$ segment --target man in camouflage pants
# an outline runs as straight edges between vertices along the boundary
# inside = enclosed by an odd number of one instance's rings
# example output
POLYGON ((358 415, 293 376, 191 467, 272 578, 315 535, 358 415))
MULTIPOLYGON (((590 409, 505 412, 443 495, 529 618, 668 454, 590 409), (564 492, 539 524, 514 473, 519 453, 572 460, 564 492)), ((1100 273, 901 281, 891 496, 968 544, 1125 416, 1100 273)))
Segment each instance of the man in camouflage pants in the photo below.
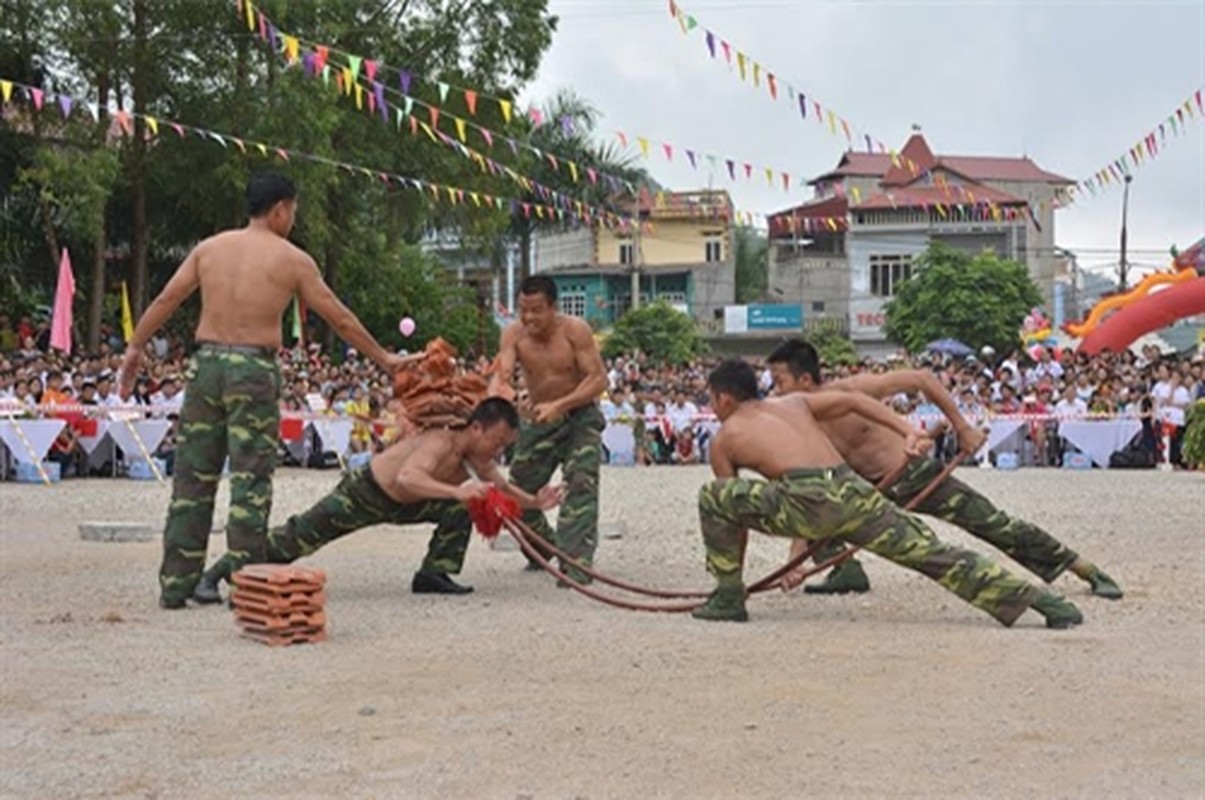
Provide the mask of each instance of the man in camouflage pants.
POLYGON ((859 545, 898 564, 920 572, 1009 627, 1030 607, 1046 617, 1048 628, 1065 628, 1083 621, 1075 606, 1014 576, 995 563, 972 552, 940 542, 917 518, 901 513, 845 464, 816 422, 850 413, 887 426, 906 439, 911 450, 918 450, 923 438, 884 406, 859 393, 823 392, 757 401, 757 379, 749 364, 729 360, 716 369, 709 378, 713 406, 723 424, 711 447, 712 467, 718 479, 700 489, 699 510, 709 570, 717 579, 717 589, 693 615, 700 619, 738 621, 746 620, 742 574, 745 530, 754 529, 778 536, 816 540, 834 537, 859 545), (740 468, 759 472, 769 480, 756 480, 736 477, 740 468))
MULTIPOLYGON (((567 489, 555 534, 540 510, 527 511, 523 519, 544 541, 551 541, 571 558, 571 564, 560 564, 569 579, 586 584, 591 579, 573 564, 591 565, 597 545, 599 473, 602 455, 601 434, 606 422, 596 402, 607 386, 604 366, 591 330, 583 320, 556 312, 557 285, 546 276, 536 275, 522 281, 518 305, 520 321, 504 329, 490 392, 493 396, 514 397, 512 382, 516 365, 521 365, 533 406, 531 423, 521 431, 510 473, 516 485, 531 493, 547 483, 559 465, 567 489)), ((529 559, 528 569, 541 569, 529 559)))
MULTIPOLYGON (((452 580, 450 575, 460 573, 471 536, 471 521, 466 503, 482 495, 488 486, 496 486, 527 508, 550 509, 561 500, 561 488, 546 486, 536 495, 526 493, 502 477, 495 462, 502 451, 516 440, 519 419, 517 412, 508 401, 493 397, 479 404, 463 428, 430 430, 400 441, 373 457, 369 464, 344 476, 335 489, 304 513, 290 517, 283 527, 274 528, 267 537, 265 560, 271 563, 291 563, 350 533, 379 524, 437 523, 427 554, 411 585, 413 593, 465 595, 473 590, 452 580)), ((219 580, 229 580, 241 561, 228 553, 206 572, 201 584, 216 597, 219 580)))
MULTIPOLYGON (((1068 570, 1088 583, 1094 596, 1120 600, 1123 591, 1105 572, 1036 525, 1000 510, 985 496, 950 475, 914 509, 955 525, 997 548, 1048 583, 1068 570)), ((822 388, 866 393, 878 399, 902 392, 922 393, 945 413, 966 453, 976 451, 985 439, 958 411, 951 397, 932 373, 919 370, 899 371, 883 375, 861 375, 821 385, 820 362, 814 346, 798 338, 781 344, 767 358, 779 394, 806 393, 822 388)), ((943 466, 930 456, 910 457, 899 434, 885 426, 869 423, 853 414, 819 422, 819 426, 846 462, 861 476, 876 483, 888 474, 897 476, 882 493, 895 504, 903 507, 924 491, 943 470, 943 466)), ((827 594, 868 591, 870 583, 857 559, 849 559, 831 570, 825 582, 805 587, 805 592, 827 594)), ((845 546, 836 538, 814 555, 818 564, 843 552, 845 546)), ((801 581, 802 568, 784 580, 789 588, 801 581)), ((803 542, 795 544, 794 552, 802 552, 803 542)))
POLYGON ((201 577, 212 524, 214 498, 226 458, 230 458, 231 504, 227 532, 232 563, 264 559, 264 538, 272 500, 272 481, 278 437, 278 398, 280 379, 274 355, 281 345, 281 316, 295 295, 299 297, 351 344, 390 372, 400 368, 406 359, 386 352, 324 283, 313 259, 286 240, 295 220, 296 187, 281 174, 265 173, 252 176, 245 193, 250 220, 244 229, 219 233, 198 243, 143 314, 129 342, 119 378, 121 399, 127 400, 139 374, 145 344, 187 298, 199 289, 202 307, 194 338, 200 347, 191 363, 181 413, 172 495, 164 537, 164 555, 159 574, 161 608, 183 609, 188 598, 214 603, 213 597, 194 597, 194 590, 201 577))

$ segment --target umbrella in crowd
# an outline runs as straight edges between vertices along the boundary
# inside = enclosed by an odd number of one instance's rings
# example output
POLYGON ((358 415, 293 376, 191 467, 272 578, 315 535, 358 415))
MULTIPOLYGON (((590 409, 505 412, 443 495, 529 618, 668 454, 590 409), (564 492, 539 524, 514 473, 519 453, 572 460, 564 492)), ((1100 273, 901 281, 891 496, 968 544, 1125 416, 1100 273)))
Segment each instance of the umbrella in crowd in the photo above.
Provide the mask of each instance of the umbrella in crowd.
POLYGON ((974 350, 967 345, 959 341, 947 338, 932 342, 926 346, 926 351, 943 354, 954 357, 965 357, 973 354, 974 350))

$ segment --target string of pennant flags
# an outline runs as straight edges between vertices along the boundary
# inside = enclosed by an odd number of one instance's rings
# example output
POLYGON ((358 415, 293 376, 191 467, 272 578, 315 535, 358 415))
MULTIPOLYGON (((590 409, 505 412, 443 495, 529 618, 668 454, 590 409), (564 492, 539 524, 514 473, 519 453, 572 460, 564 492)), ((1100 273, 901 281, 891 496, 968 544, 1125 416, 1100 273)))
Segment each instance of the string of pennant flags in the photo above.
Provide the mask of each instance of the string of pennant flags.
MULTIPOLYGON (((492 151, 496 143, 505 142, 514 155, 526 150, 559 173, 563 168, 575 184, 583 177, 593 185, 603 182, 614 192, 624 188, 635 195, 637 187, 625 179, 581 163, 569 157, 521 141, 451 111, 446 105, 453 92, 462 97, 470 116, 475 117, 481 98, 497 103, 507 125, 515 115, 514 102, 443 82, 435 82, 442 106, 426 102, 409 94, 414 81, 410 70, 394 68, 377 61, 308 40, 280 28, 250 0, 237 0, 241 17, 246 20, 249 29, 274 48, 288 64, 300 64, 308 76, 321 76, 326 84, 333 82, 341 93, 354 98, 358 109, 370 114, 379 113, 385 123, 392 117, 399 127, 408 120, 411 127, 421 124, 413 114, 416 108, 427 116, 427 127, 446 138, 441 143, 456 141, 467 147, 469 132, 480 138, 487 151, 492 151), (398 74, 398 89, 383 79, 386 72, 398 74), (440 122, 451 124, 456 140, 440 131, 440 122), (386 97, 399 98, 392 104, 386 97)), ((650 160, 655 149, 664 155, 666 161, 673 162, 676 153, 696 170, 707 162, 715 174, 734 182, 760 180, 764 177, 768 186, 781 185, 784 191, 806 183, 806 178, 780 168, 753 164, 749 162, 667 142, 657 142, 650 136, 615 130, 616 138, 624 148, 637 147, 644 160, 650 160)), ((536 126, 559 123, 548 119, 534 106, 526 112, 536 126)), ((565 116, 558 122, 570 133, 574 121, 565 116)))
MULTIPOLYGON (((710 29, 701 26, 696 16, 688 12, 675 0, 668 0, 671 18, 676 21, 685 36, 702 29, 706 47, 711 58, 716 60, 721 54, 730 68, 734 63, 741 82, 750 81, 756 89, 763 84, 771 99, 798 106, 801 120, 814 119, 818 125, 826 126, 831 134, 843 133, 849 148, 865 146, 865 152, 889 153, 894 164, 905 163, 915 176, 919 168, 908 157, 897 153, 870 135, 857 129, 844 117, 782 79, 760 62, 710 29)), ((1125 177, 1158 155, 1169 134, 1177 138, 1189 122, 1196 121, 1197 115, 1205 116, 1201 87, 1123 154, 1085 179, 1071 186, 1061 194, 1061 205, 1069 204, 1086 195, 1093 196, 1123 182, 1125 177)))
POLYGON ((814 120, 817 125, 828 130, 831 136, 843 135, 848 149, 865 147, 865 152, 889 154, 894 165, 904 164, 916 176, 921 170, 915 162, 854 125, 845 117, 794 85, 712 30, 702 27, 695 16, 687 11, 675 0, 669 0, 670 17, 680 26, 683 35, 690 35, 697 30, 702 30, 709 55, 713 60, 722 56, 729 68, 734 65, 742 83, 749 81, 755 89, 764 85, 770 99, 775 102, 784 102, 798 108, 801 121, 806 124, 814 120))
POLYGON ((1180 136, 1190 122, 1198 121, 1198 114, 1205 119, 1205 106, 1203 102, 1203 90, 1199 87, 1170 114, 1119 157, 1068 189, 1069 201, 1073 202, 1085 194, 1093 196, 1121 183, 1136 170, 1159 155, 1167 141, 1169 133, 1174 138, 1180 136))
MULTIPOLYGON (((228 133, 146 114, 119 109, 111 113, 122 136, 134 136, 134 119, 142 119, 151 138, 161 139, 169 128, 180 139, 188 138, 190 134, 228 149, 233 146, 246 156, 256 150, 263 156, 283 161, 302 160, 328 165, 387 184, 428 194, 434 201, 494 210, 509 210, 514 215, 550 221, 574 220, 587 224, 597 223, 622 230, 630 228, 634 221, 630 218, 577 201, 568 206, 537 203, 425 180, 371 168, 294 149, 241 137, 228 133)), ((81 109, 87 109, 95 123, 99 123, 102 109, 95 103, 79 100, 69 95, 47 93, 44 89, 0 77, 0 100, 6 106, 18 98, 25 98, 37 113, 56 107, 65 121, 81 109)))

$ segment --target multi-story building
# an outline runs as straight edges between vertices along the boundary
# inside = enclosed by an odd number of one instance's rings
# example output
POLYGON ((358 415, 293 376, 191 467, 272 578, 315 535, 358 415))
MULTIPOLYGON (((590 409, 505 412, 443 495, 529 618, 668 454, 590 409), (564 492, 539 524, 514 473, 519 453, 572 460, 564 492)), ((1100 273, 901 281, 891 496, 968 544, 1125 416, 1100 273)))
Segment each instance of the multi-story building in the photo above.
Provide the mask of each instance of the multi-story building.
POLYGON ((810 181, 816 195, 812 201, 770 216, 769 298, 775 302, 801 304, 812 322, 846 320, 851 337, 866 354, 881 355, 893 349, 882 333, 883 307, 901 282, 911 276, 911 259, 936 241, 973 254, 986 249, 1026 265, 1050 306, 1064 259, 1055 245, 1054 213, 1061 190, 1074 182, 1044 170, 1028 158, 934 155, 920 133, 911 136, 897 158, 887 154, 846 152, 834 169, 810 181))
POLYGON ((735 293, 735 264, 733 251, 732 202, 725 191, 703 190, 646 195, 630 204, 630 213, 638 214, 642 225, 623 230, 599 227, 537 232, 534 242, 533 272, 548 274, 556 281, 562 312, 585 318, 598 329, 610 326, 631 307, 634 293, 642 304, 661 299, 702 321, 713 321, 722 315, 724 306, 733 304, 735 293))

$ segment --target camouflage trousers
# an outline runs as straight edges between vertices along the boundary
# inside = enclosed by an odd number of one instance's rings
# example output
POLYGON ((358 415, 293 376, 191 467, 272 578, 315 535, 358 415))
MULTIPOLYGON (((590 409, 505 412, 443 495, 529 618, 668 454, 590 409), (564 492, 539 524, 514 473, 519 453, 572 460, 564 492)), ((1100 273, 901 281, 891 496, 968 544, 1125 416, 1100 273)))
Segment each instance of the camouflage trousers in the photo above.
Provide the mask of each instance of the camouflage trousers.
POLYGON ((1039 597, 1041 591, 979 554, 943 543, 919 520, 898 510, 871 486, 847 467, 793 470, 774 482, 736 478, 712 481, 700 490, 699 507, 708 567, 721 587, 743 585, 740 533, 744 529, 756 529, 772 535, 813 540, 836 537, 864 548, 899 565, 919 572, 1009 626, 1039 597))
POLYGON ((159 575, 162 598, 170 601, 190 597, 203 569, 213 518, 214 500, 225 462, 229 457, 231 493, 227 532, 228 552, 234 561, 263 561, 266 529, 272 502, 272 481, 279 438, 278 400, 280 377, 273 348, 202 345, 193 357, 186 374, 184 398, 180 414, 172 494, 164 535, 164 553, 159 575))
POLYGON ((559 509, 557 529, 555 535, 543 512, 537 509, 524 511, 523 520, 542 538, 553 543, 580 563, 592 564, 598 537, 598 505, 599 475, 602 456, 601 432, 605 426, 605 419, 595 404, 576 409, 556 423, 527 425, 521 430, 515 449, 515 458, 510 470, 510 481, 525 491, 533 493, 549 483, 555 470, 560 466, 566 488, 566 495, 559 509))
MULTIPOLYGON (((963 482, 949 476, 912 511, 929 515, 958 526, 1001 551, 1046 582, 1052 582, 1078 558, 1077 554, 1036 525, 1010 516, 996 507, 991 501, 963 482)), ((943 470, 942 464, 933 458, 918 458, 912 460, 898 479, 882 493, 897 506, 903 507, 923 491, 943 470)), ((838 542, 816 555, 817 563, 829 559, 845 548, 838 542)))
MULTIPOLYGON (((455 574, 461 571, 471 535, 471 521, 465 504, 451 500, 433 500, 403 504, 390 497, 381 489, 367 465, 345 475, 333 490, 302 514, 291 516, 284 526, 275 527, 268 533, 264 560, 269 563, 288 563, 312 554, 325 545, 355 531, 381 524, 408 524, 432 522, 437 525, 428 546, 428 551, 419 572, 455 574)), ((211 578, 227 580, 242 565, 226 555, 205 573, 211 578)))

